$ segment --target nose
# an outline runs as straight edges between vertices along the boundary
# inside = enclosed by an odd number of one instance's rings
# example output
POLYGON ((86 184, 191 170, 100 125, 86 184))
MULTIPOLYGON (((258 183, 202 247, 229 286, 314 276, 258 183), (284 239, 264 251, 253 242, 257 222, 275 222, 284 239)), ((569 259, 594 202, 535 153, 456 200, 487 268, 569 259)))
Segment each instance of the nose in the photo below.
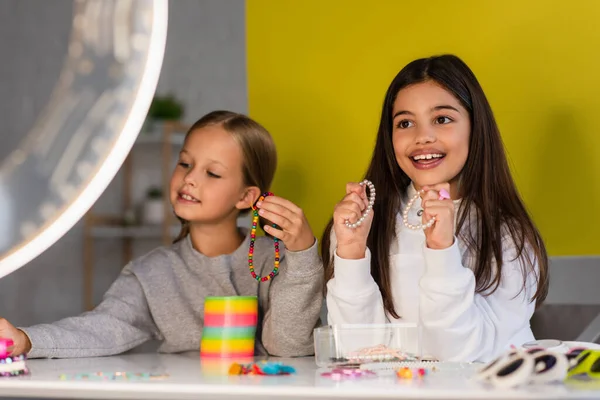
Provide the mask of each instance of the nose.
POLYGON ((197 184, 194 171, 195 170, 191 169, 187 171, 184 177, 184 183, 190 186, 195 187, 197 186, 197 184))
POLYGON ((437 139, 433 127, 428 125, 426 126, 417 127, 416 132, 415 143, 421 145, 430 143, 434 143, 437 139))

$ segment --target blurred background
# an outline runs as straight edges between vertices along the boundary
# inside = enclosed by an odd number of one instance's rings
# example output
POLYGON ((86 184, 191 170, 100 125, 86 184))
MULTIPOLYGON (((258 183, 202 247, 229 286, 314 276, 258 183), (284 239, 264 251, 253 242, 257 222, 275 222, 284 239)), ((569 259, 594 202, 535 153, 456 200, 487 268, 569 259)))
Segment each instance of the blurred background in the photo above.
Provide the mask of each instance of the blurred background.
MULTIPOLYGON (((187 126, 212 109, 225 109, 250 114, 274 135, 280 157, 273 191, 302 206, 318 238, 348 181, 361 179, 371 156, 385 90, 399 69, 414 59, 442 53, 455 53, 472 68, 488 97, 497 118, 518 187, 545 240, 551 259, 551 289, 547 304, 534 316, 536 335, 571 340, 600 312, 600 239, 595 229, 600 223, 600 158, 595 155, 600 143, 596 119, 600 105, 600 54, 596 51, 600 38, 595 16, 600 15, 600 3, 583 0, 565 2, 536 0, 523 3, 513 0, 496 3, 467 0, 460 2, 377 1, 369 4, 360 1, 204 0, 173 0, 169 2, 169 25, 164 61, 153 106, 127 162, 88 215, 51 248, 24 267, 0 280, 0 315, 21 326, 55 320, 80 313, 98 303, 127 261, 169 241, 178 227, 165 213, 164 186, 187 126)), ((74 3, 70 0, 1 0, 0 5, 0 135, 2 146, 14 144, 28 131, 48 101, 67 53, 74 3)))

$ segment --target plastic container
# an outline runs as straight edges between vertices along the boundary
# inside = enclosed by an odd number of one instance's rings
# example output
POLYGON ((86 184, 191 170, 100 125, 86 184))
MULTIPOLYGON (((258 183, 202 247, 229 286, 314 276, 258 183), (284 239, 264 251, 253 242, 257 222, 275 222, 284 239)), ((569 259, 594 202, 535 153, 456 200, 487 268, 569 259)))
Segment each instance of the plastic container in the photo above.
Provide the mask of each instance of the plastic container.
POLYGON ((420 331, 416 323, 396 323, 394 324, 361 324, 333 325, 316 328, 314 332, 315 360, 319 367, 331 367, 348 364, 358 364, 380 362, 420 361, 422 356, 420 331))

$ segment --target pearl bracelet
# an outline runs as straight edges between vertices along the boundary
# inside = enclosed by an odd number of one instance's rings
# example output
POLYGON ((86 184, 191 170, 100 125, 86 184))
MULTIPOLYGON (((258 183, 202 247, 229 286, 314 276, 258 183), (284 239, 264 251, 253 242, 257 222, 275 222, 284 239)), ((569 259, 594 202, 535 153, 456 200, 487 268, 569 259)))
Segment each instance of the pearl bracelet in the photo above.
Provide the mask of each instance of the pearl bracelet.
POLYGON ((372 210, 374 203, 376 195, 375 187, 371 181, 365 179, 364 181, 360 182, 360 186, 367 186, 368 190, 369 198, 369 203, 365 211, 359 219, 359 220, 354 223, 352 223, 348 220, 345 221, 345 225, 349 228, 354 229, 361 225, 372 210))

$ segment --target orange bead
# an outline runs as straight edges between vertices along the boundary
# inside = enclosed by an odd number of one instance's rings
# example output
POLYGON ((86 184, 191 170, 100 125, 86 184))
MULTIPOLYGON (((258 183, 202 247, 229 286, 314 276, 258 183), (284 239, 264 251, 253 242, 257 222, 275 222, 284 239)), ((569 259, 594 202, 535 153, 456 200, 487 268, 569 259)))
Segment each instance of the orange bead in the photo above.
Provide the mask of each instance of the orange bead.
POLYGON ((397 371, 398 378, 399 377, 403 379, 412 379, 413 375, 412 371, 408 367, 404 367, 397 371))

